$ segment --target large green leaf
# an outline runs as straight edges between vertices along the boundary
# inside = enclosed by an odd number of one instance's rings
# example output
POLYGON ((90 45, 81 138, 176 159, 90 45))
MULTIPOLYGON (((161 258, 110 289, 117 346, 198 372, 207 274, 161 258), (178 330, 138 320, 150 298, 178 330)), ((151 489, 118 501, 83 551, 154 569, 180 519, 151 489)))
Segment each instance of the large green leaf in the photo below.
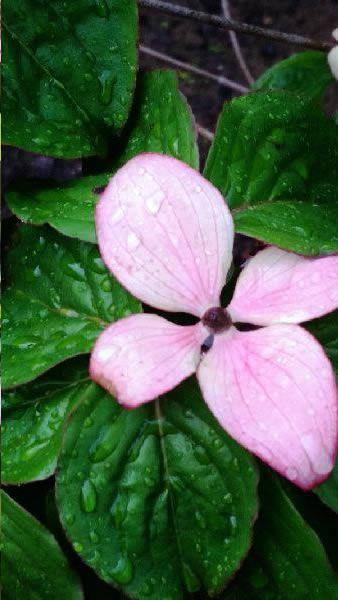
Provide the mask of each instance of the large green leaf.
POLYGON ((321 203, 302 201, 279 200, 274 202, 259 203, 242 210, 235 211, 234 216, 236 231, 304 255, 328 254, 338 252, 338 231, 337 227, 338 217, 338 203, 321 203))
POLYGON ((185 589, 192 592, 204 587, 211 594, 222 588, 239 566, 251 543, 251 526, 257 510, 256 487, 256 472, 252 458, 220 428, 201 399, 196 383, 190 380, 162 400, 131 411, 122 410, 113 399, 98 388, 96 396, 86 400, 73 415, 67 428, 57 476, 57 501, 62 523, 75 549, 102 579, 124 590, 131 597, 148 600, 161 598, 180 599, 185 597, 185 589))
POLYGON ((92 384, 89 379, 87 361, 81 358, 66 362, 56 367, 32 383, 21 386, 11 391, 5 392, 3 402, 2 447, 2 482, 12 484, 18 484, 47 478, 54 473, 61 445, 63 429, 70 412, 77 403, 91 394, 92 384))
POLYGON ((323 547, 315 533, 305 522, 285 493, 276 478, 271 475, 263 478, 260 487, 261 510, 255 529, 253 547, 238 576, 223 596, 224 600, 301 600, 308 598, 312 600, 338 600, 338 582, 330 566, 323 547))
POLYGON ((54 537, 34 518, 23 509, 6 494, 2 491, 1 495, 2 509, 2 571, 3 599, 8 600, 36 600, 40 599, 49 600, 59 600, 63 598, 69 600, 81 600, 83 597, 80 585, 76 576, 70 569, 64 556, 54 537))
POLYGON ((4 59, 3 82, 5 120, 3 130, 3 142, 28 150, 57 157, 70 158, 104 153, 111 134, 121 129, 127 118, 131 103, 135 83, 136 65, 137 15, 136 0, 76 0, 55 0, 49 3, 29 0, 6 1, 4 9, 4 59))
POLYGON ((11 209, 19 218, 26 222, 38 225, 48 223, 64 234, 91 242, 95 242, 94 209, 98 197, 94 190, 106 184, 116 168, 141 152, 159 152, 174 156, 184 161, 193 167, 198 167, 198 154, 195 129, 190 110, 184 98, 178 91, 176 74, 171 71, 154 71, 140 75, 136 91, 135 106, 123 142, 122 154, 116 158, 108 172, 84 177, 59 186, 48 186, 41 184, 24 182, 21 186, 16 185, 14 190, 9 192, 6 198, 11 209))
POLYGON ((264 72, 253 85, 253 89, 259 90, 266 89, 283 89, 303 94, 312 99, 320 99, 328 85, 330 85, 334 80, 328 65, 327 54, 319 51, 307 51, 295 54, 275 64, 269 69, 264 72))
POLYGON ((67 358, 89 352, 97 336, 108 323, 140 310, 140 304, 108 273, 95 246, 69 238, 65 238, 49 228, 37 228, 24 226, 19 229, 15 246, 8 256, 10 286, 3 295, 4 311, 3 330, 3 387, 11 387, 33 380, 48 369, 67 358))
POLYGON ((292 93, 281 91, 257 93, 233 100, 224 107, 206 165, 205 174, 220 190, 226 198, 232 210, 237 231, 300 253, 311 255, 338 251, 338 238, 335 224, 338 216, 338 129, 334 121, 327 119, 315 104, 292 93))

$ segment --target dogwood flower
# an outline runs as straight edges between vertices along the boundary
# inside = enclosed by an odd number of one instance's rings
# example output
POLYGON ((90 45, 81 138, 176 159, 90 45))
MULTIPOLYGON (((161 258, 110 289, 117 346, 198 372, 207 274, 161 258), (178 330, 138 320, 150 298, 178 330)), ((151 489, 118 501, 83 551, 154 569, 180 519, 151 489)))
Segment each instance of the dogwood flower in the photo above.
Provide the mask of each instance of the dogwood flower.
MULTIPOLYGON (((328 55, 328 62, 334 78, 338 80, 338 45, 337 43, 330 51, 328 55)), ((336 42, 338 42, 338 28, 332 32, 332 35, 336 42)))
POLYGON ((176 159, 157 154, 141 154, 131 160, 116 173, 103 193, 96 209, 97 238, 103 260, 114 275, 130 292, 146 304, 166 311, 190 313, 200 319, 196 325, 179 326, 155 314, 139 314, 127 317, 111 325, 99 336, 92 353, 90 365, 91 377, 115 396, 124 407, 133 408, 152 400, 170 390, 195 372, 205 401, 223 428, 242 445, 303 489, 309 489, 326 478, 333 467, 337 445, 337 400, 335 378, 331 365, 319 343, 298 324, 333 310, 338 302, 338 257, 307 258, 273 247, 265 248, 249 261, 239 276, 233 298, 226 309, 220 307, 220 296, 232 259, 234 228, 230 212, 220 192, 197 172, 176 159), (249 323, 260 327, 247 331, 236 329, 236 323, 249 323))

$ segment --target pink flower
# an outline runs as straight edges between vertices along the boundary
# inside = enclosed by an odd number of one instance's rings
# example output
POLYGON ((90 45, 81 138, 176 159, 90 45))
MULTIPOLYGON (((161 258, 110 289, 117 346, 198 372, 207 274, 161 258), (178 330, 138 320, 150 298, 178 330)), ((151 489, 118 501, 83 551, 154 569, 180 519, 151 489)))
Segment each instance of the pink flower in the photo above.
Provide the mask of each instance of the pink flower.
POLYGON ((220 307, 219 300, 231 262, 234 231, 232 217, 220 193, 198 173, 176 159, 156 154, 142 154, 132 159, 117 172, 102 195, 96 211, 97 236, 102 257, 111 271, 130 292, 147 304, 166 311, 191 313, 201 320, 194 326, 178 326, 155 314, 138 314, 113 323, 99 336, 92 353, 90 367, 91 377, 115 396, 124 407, 134 408, 170 390, 195 372, 205 400, 222 427, 237 441, 303 489, 309 489, 326 479, 334 464, 337 444, 337 401, 335 379, 331 364, 317 341, 298 324, 331 311, 336 307, 338 299, 338 257, 307 258, 272 247, 260 251, 244 268, 238 280, 233 298, 226 310, 220 307), (237 330, 235 324, 241 322, 264 326, 246 332, 237 330))

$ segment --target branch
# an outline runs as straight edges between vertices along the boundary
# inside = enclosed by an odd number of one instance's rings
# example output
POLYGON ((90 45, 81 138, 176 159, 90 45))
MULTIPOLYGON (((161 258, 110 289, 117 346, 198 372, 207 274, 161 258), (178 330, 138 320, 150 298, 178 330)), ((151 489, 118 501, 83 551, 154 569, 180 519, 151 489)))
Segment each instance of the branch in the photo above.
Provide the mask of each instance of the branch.
POLYGON ((225 30, 232 30, 237 32, 271 39, 288 44, 301 46, 324 51, 330 50, 334 45, 330 42, 326 42, 294 34, 290 34, 270 29, 263 28, 216 15, 190 9, 185 7, 172 4, 158 0, 139 0, 139 5, 145 8, 154 9, 169 15, 190 19, 210 25, 214 25, 225 30))
POLYGON ((206 139, 211 142, 214 138, 214 134, 209 130, 205 128, 197 123, 196 124, 197 133, 206 139))
POLYGON ((170 64, 180 69, 190 72, 194 73, 212 80, 225 87, 228 87, 236 91, 241 93, 245 93, 249 91, 248 88, 223 76, 216 75, 189 63, 183 62, 172 57, 166 54, 159 52, 141 44, 140 43, 139 50, 143 53, 152 56, 170 64))
MULTIPOLYGON (((239 44, 236 33, 230 29, 229 35, 232 46, 239 65, 247 81, 250 85, 254 82, 254 78, 253 78, 249 69, 246 63, 239 44)), ((221 0, 223 14, 226 18, 230 19, 231 17, 228 0, 221 0)))

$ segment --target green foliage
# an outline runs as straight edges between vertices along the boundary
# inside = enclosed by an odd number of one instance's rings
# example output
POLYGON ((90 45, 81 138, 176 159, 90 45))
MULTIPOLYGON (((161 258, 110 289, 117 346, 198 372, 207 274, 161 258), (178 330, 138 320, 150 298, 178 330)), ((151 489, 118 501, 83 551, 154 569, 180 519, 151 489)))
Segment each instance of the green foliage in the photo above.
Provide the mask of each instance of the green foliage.
POLYGON ((328 65, 327 57, 326 53, 317 51, 305 51, 293 55, 288 58, 277 63, 263 73, 253 85, 253 90, 265 90, 269 89, 276 90, 283 89, 303 94, 309 99, 320 100, 327 87, 334 81, 328 65))
POLYGON ((11 391, 5 392, 3 402, 3 412, 4 422, 2 428, 2 482, 12 484, 19 484, 47 478, 54 473, 62 441, 63 430, 68 416, 72 409, 90 393, 93 385, 89 379, 87 361, 81 358, 69 361, 55 368, 33 382, 19 387, 11 391))
POLYGON ((255 527, 253 547, 238 576, 221 599, 227 600, 299 600, 307 598, 314 600, 336 600, 338 596, 338 582, 329 564, 323 547, 315 533, 304 521, 286 494, 275 476, 270 475, 262 478, 260 489, 261 508, 259 517, 255 527))
POLYGON ((106 153, 108 141, 112 134, 120 130, 126 121, 131 104, 136 72, 137 8, 135 0, 98 0, 92 3, 85 0, 56 0, 51 3, 43 4, 30 0, 6 1, 4 8, 4 59, 3 82, 5 120, 3 131, 3 142, 31 151, 57 157, 70 158, 106 153))
POLYGON ((70 569, 64 556, 54 537, 34 518, 24 510, 6 494, 2 491, 1 495, 2 513, 2 575, 3 597, 7 600, 36 600, 40 598, 48 600, 59 600, 63 598, 70 600, 82 600, 83 596, 77 577, 70 569))
POLYGON ((94 210, 98 196, 94 190, 106 185, 115 170, 134 156, 143 152, 159 152, 179 158, 194 167, 198 168, 198 152, 196 142, 196 134, 190 110, 184 98, 178 90, 176 75, 171 71, 155 71, 140 75, 136 92, 135 106, 124 139, 122 154, 115 159, 107 172, 77 179, 61 186, 46 186, 46 184, 29 184, 25 182, 7 195, 8 204, 13 212, 23 221, 37 225, 48 223, 64 234, 91 242, 96 242, 94 218, 94 210))
POLYGON ((170 394, 159 403, 147 405, 131 412, 123 410, 99 388, 81 404, 71 420, 67 429, 57 477, 57 500, 62 523, 77 552, 106 581, 124 589, 128 595, 140 599, 183 598, 185 589, 192 593, 202 587, 213 593, 222 588, 238 568, 250 545, 252 522, 257 510, 256 489, 257 477, 252 458, 224 432, 212 417, 201 398, 195 383, 189 381, 170 394))
POLYGON ((88 353, 98 335, 108 323, 140 310, 140 305, 110 274, 106 269, 95 246, 69 238, 64 237, 47 228, 35 228, 24 226, 19 229, 15 246, 8 255, 8 262, 10 286, 3 294, 4 315, 3 352, 4 388, 28 382, 63 360, 79 354, 88 353))
POLYGON ((338 129, 334 122, 326 118, 312 102, 292 93, 281 91, 256 93, 236 99, 225 105, 219 121, 214 141, 210 150, 205 170, 205 176, 221 190, 232 210, 237 231, 283 248, 310 255, 330 253, 338 251, 337 221, 338 208, 338 129))
MULTIPOLYGON (((137 0, 115 0, 35 2, 6 0, 4 10, 4 142, 29 151, 64 158, 99 155, 102 159, 84 162, 84 177, 62 184, 31 181, 15 182, 7 197, 10 208, 26 225, 18 228, 5 270, 3 383, 5 388, 4 407, 2 479, 7 484, 19 484, 47 479, 57 471, 57 507, 62 525, 76 554, 92 568, 95 593, 104 580, 136 600, 181 600, 200 590, 199 598, 220 593, 223 600, 338 600, 337 584, 321 543, 294 506, 276 477, 264 473, 259 488, 260 509, 258 520, 257 473, 254 459, 222 430, 205 405, 195 382, 187 381, 160 399, 129 412, 121 408, 111 396, 89 379, 87 356, 99 334, 111 322, 141 310, 141 305, 107 272, 96 246, 94 211, 101 190, 118 168, 140 152, 159 152, 176 157, 198 169, 198 154, 194 118, 178 87, 175 72, 158 70, 136 76, 137 0)), ((306 51, 275 64, 255 82, 252 93, 225 104, 204 172, 228 200, 237 231, 302 254, 313 255, 338 252, 338 122, 325 117, 318 104, 332 80, 325 53, 306 51)), ((3 591, 5 600, 82 599, 81 587, 52 535, 3 492, 3 591)), ((337 312, 305 325, 319 340, 338 371, 337 312)), ((338 511, 338 466, 328 480, 313 490, 329 508, 338 511)), ((53 510, 53 530, 67 548, 56 514, 52 479, 28 487, 38 495, 46 487, 53 510)), ((312 499, 323 514, 331 512, 312 494, 302 495, 303 504, 312 499)), ((121 597, 111 589, 109 597, 121 597)))

